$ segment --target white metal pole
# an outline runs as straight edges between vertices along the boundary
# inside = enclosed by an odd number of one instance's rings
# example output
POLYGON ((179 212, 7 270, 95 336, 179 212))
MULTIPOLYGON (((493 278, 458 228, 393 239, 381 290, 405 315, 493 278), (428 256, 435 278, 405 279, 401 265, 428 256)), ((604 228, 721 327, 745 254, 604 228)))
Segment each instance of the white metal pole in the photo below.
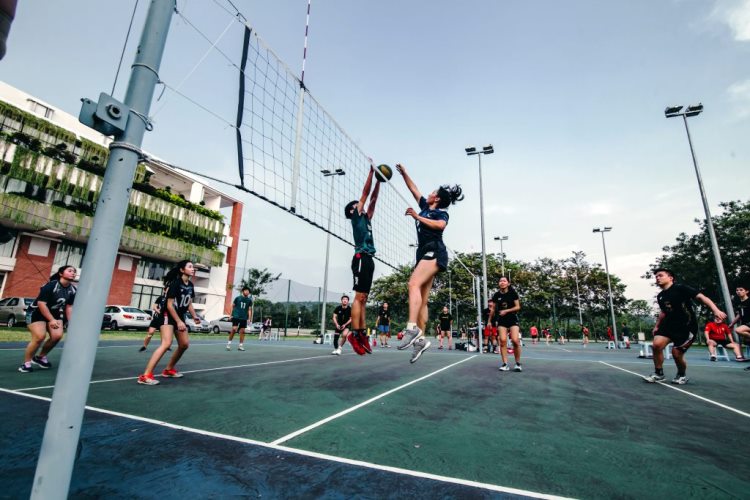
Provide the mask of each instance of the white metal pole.
POLYGON ((328 276, 329 262, 330 246, 331 234, 330 232, 333 208, 334 180, 332 175, 331 178, 331 187, 329 201, 329 212, 327 228, 328 230, 327 234, 325 263, 324 272, 324 281, 322 295, 323 297, 321 309, 321 328, 320 326, 321 335, 325 334, 326 321, 325 320, 326 312, 327 292, 328 276))
POLYGON ((607 277, 608 288, 609 294, 609 301, 612 323, 613 331, 615 342, 615 346, 619 348, 617 329, 616 321, 613 304, 613 299, 610 276, 608 268, 608 262, 605 241, 604 235, 604 231, 601 231, 602 242, 603 246, 605 262, 605 270, 607 277))
POLYGON ((479 179, 480 201, 480 215, 481 237, 482 259, 482 270, 484 307, 488 307, 488 297, 487 274, 485 239, 484 215, 482 170, 481 161, 482 153, 477 154, 479 161, 479 179))

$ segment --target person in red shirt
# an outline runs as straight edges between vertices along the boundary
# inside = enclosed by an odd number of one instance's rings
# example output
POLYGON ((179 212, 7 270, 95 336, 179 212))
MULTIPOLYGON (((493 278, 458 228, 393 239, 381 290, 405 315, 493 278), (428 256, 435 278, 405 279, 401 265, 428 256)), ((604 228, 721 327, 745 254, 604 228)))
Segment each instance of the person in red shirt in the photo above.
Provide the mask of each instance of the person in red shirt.
POLYGON ((607 330, 606 330, 609 341, 614 341, 614 335, 611 326, 607 326, 607 330))
POLYGON ((537 344, 538 342, 538 337, 539 333, 537 328, 534 324, 530 329, 530 335, 532 339, 532 344, 537 344))
POLYGON ((582 341, 583 347, 587 346, 589 342, 590 331, 589 330, 585 325, 581 325, 582 341))
POLYGON ((716 346, 720 345, 727 349, 729 348, 733 349, 737 361, 746 361, 742 355, 741 350, 739 345, 733 341, 730 329, 723 319, 715 317, 713 321, 706 324, 705 331, 711 361, 716 361, 716 346))

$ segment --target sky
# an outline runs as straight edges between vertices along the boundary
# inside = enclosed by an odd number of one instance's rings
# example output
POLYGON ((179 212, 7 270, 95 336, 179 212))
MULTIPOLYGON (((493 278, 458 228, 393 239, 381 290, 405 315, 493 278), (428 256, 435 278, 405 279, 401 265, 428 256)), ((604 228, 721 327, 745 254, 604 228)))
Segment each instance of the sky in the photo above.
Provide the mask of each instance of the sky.
MULTIPOLYGON (((705 112, 688 120, 712 213, 719 214, 721 201, 747 200, 750 186, 750 0, 631 0, 622 3, 593 0, 399 0, 312 0, 305 82, 312 95, 376 163, 404 163, 423 192, 444 183, 461 184, 467 199, 450 209, 451 223, 445 233, 446 244, 457 251, 481 251, 479 181, 476 157, 466 157, 464 147, 492 144, 496 153, 482 158, 487 252, 499 252, 494 236, 508 235, 504 248, 507 259, 529 261, 542 257, 569 258, 574 250, 586 252, 588 261, 603 264, 602 240, 591 228, 612 226, 606 238, 610 272, 624 280, 628 298, 652 301, 656 288, 640 277, 680 232, 696 233, 696 220, 704 215, 682 120, 663 117, 666 105, 704 103, 705 112)), ((0 63, 0 79, 77 116, 81 97, 97 98, 100 92, 110 93, 135 1, 120 0, 21 1, 8 41, 8 54, 0 63)), ((233 130, 192 104, 167 92, 151 109, 156 128, 145 137, 144 149, 175 164, 230 180, 238 178, 233 130)), ((322 285, 326 235, 256 198, 217 185, 245 203, 241 238, 249 238, 248 265, 268 269, 313 288, 322 285)), ((237 76, 228 63, 207 45, 181 17, 174 16, 159 76, 230 122, 236 114, 237 76)), ((301 69, 307 0, 232 0, 260 36, 297 75, 301 69)), ((178 0, 178 10, 223 51, 239 61, 243 28, 223 9, 231 9, 227 0, 178 0)), ((332 240, 329 290, 351 290, 351 246, 332 240)), ((148 2, 140 1, 114 97, 122 99, 148 2)), ((375 275, 389 271, 381 264, 375 275)))

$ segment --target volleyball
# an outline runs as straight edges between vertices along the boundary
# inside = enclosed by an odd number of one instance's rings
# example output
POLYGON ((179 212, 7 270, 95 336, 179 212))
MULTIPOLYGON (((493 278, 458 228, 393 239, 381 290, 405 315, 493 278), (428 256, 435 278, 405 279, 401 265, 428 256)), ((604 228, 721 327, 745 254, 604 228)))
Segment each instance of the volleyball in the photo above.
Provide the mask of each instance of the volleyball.
POLYGON ((393 171, 392 171, 391 167, 385 164, 380 164, 375 169, 375 173, 378 181, 384 182, 390 180, 392 176, 393 171))

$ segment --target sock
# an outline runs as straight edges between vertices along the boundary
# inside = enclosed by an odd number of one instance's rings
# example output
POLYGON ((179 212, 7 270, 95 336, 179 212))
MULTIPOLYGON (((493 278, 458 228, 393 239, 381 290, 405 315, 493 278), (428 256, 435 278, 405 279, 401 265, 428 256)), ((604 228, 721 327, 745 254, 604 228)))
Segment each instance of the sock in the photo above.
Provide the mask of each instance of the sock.
POLYGON ((663 368, 656 368, 655 372, 656 372, 657 375, 662 376, 664 375, 663 368))
POLYGON ((682 377, 686 376, 686 372, 684 371, 679 371, 679 369, 677 375, 678 377, 682 377))
POLYGON ((44 362, 48 362, 47 356, 45 355, 40 357, 40 360, 44 362))
POLYGON ((232 341, 228 341, 227 344, 227 345, 231 345, 232 343, 232 341))
POLYGON ((412 330, 417 328, 417 324, 414 322, 408 322, 406 326, 406 330, 412 330))
POLYGON ((31 362, 24 362, 24 366, 27 368, 30 368, 31 366, 31 362))

